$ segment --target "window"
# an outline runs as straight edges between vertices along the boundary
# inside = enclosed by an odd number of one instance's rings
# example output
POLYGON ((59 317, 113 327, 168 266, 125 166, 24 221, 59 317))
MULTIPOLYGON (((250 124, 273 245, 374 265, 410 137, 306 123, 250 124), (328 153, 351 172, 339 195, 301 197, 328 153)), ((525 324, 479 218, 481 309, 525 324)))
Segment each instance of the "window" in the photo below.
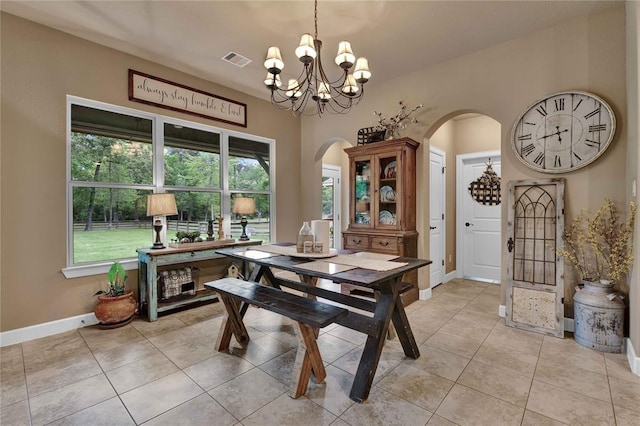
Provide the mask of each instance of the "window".
POLYGON ((273 230, 273 175, 270 169, 273 155, 273 141, 267 139, 213 127, 77 98, 69 97, 68 188, 69 208, 68 267, 78 267, 111 261, 137 258, 136 249, 152 245, 154 234, 151 217, 146 217, 146 196, 154 192, 170 192, 175 193, 178 215, 167 218, 166 241, 174 241, 178 231, 200 231, 205 239, 209 221, 215 221, 214 232, 217 240, 217 222, 221 216, 226 238, 238 238, 241 232, 240 217, 232 213, 233 198, 238 196, 255 198, 255 214, 247 216, 252 239, 270 241, 273 230))

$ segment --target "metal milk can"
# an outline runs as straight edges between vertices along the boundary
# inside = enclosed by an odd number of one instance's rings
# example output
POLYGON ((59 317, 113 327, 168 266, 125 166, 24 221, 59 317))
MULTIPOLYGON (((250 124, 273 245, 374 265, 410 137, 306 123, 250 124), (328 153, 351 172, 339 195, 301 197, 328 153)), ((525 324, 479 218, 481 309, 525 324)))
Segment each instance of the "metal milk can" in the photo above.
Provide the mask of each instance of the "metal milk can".
POLYGON ((624 316, 625 306, 622 294, 615 292, 611 283, 589 282, 584 280, 582 289, 578 288, 574 298, 574 339, 580 344, 603 352, 618 353, 622 352, 624 337, 624 316))

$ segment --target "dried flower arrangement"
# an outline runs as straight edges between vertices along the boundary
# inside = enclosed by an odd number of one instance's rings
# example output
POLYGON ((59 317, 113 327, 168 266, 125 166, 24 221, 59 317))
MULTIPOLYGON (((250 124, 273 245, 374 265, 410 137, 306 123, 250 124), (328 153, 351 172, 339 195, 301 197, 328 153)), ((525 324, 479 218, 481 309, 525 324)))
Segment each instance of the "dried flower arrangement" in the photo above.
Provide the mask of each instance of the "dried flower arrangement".
POLYGON ((373 111, 378 118, 378 123, 376 126, 376 130, 386 130, 386 138, 389 139, 399 136, 399 130, 406 128, 407 123, 420 123, 415 117, 410 118, 411 114, 424 106, 421 103, 409 111, 401 99, 399 102, 399 109, 395 116, 388 118, 382 116, 381 112, 373 111))
POLYGON ((581 279, 587 281, 609 280, 623 290, 627 287, 625 283, 621 280, 631 268, 633 263, 633 246, 631 239, 633 235, 635 218, 637 207, 635 202, 630 202, 630 212, 627 220, 621 222, 616 208, 612 200, 606 199, 604 203, 592 217, 588 217, 584 210, 580 212, 573 222, 565 231, 563 237, 565 247, 556 251, 559 255, 564 257, 571 262, 579 274, 581 279))

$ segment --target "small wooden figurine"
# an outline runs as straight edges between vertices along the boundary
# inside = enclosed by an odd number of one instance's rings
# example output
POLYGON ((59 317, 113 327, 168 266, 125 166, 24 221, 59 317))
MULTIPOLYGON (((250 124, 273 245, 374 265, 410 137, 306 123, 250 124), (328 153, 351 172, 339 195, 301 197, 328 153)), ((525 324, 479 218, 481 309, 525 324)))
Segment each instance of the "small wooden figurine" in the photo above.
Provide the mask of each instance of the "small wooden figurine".
POLYGON ((214 236, 212 235, 214 234, 213 227, 213 220, 208 220, 207 235, 206 241, 211 241, 215 240, 214 236))
POLYGON ((221 216, 220 216, 216 219, 218 219, 218 238, 219 240, 223 240, 225 237, 225 236, 223 229, 223 224, 222 226, 223 221, 223 217, 221 216))

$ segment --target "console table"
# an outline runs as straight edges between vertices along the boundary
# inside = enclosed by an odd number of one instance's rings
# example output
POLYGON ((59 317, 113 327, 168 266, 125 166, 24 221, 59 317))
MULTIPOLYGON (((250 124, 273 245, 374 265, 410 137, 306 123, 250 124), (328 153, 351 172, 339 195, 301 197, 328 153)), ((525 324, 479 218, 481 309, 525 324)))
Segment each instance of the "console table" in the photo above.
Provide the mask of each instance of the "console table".
POLYGON ((179 264, 189 264, 194 262, 223 258, 226 257, 215 252, 222 248, 242 246, 259 245, 262 241, 235 241, 226 243, 202 242, 200 247, 190 244, 186 247, 171 247, 163 249, 140 248, 136 250, 138 254, 138 291, 140 307, 146 307, 149 321, 156 321, 158 317, 158 312, 166 311, 203 301, 217 299, 217 294, 209 289, 197 291, 195 295, 174 301, 158 303, 158 267, 179 264))

